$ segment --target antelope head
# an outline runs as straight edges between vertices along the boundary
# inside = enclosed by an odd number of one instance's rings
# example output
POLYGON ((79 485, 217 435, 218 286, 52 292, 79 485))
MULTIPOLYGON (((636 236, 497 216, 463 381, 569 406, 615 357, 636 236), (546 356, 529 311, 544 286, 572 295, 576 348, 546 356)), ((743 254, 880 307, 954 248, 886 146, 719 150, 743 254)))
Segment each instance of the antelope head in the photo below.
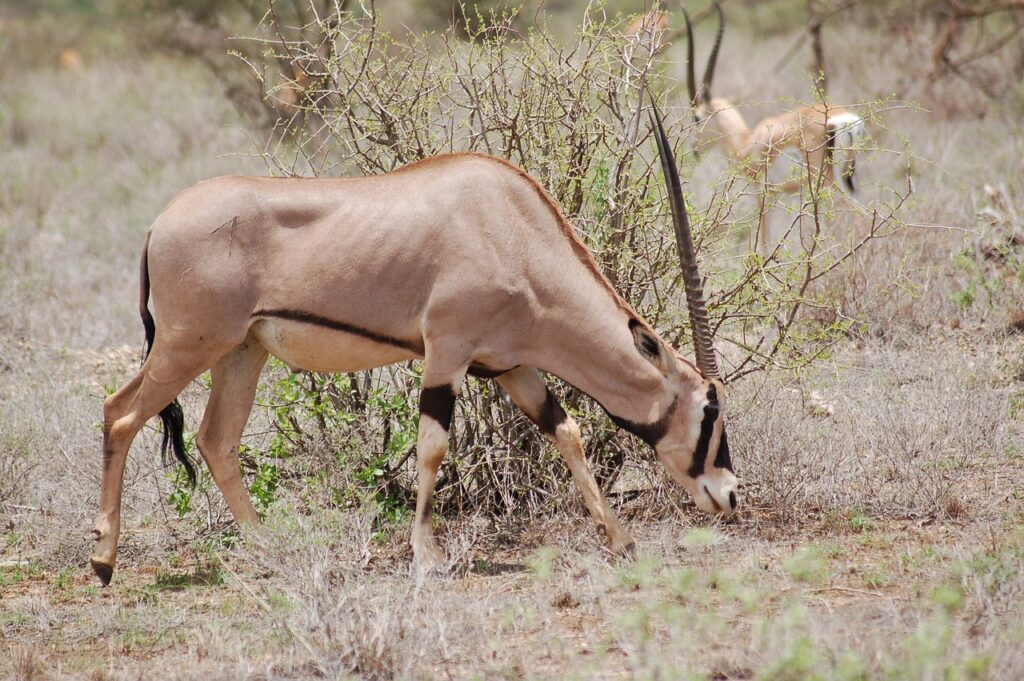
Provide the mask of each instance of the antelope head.
MULTIPOLYGON (((707 512, 730 514, 736 509, 737 479, 733 472, 724 422, 725 402, 725 387, 719 373, 712 344, 712 338, 692 236, 677 167, 657 108, 652 101, 651 117, 670 204, 679 258, 683 275, 688 312, 692 332, 697 371, 677 352, 657 342, 648 348, 653 360, 664 362, 663 372, 669 380, 678 380, 676 405, 687 405, 680 410, 669 408, 663 420, 664 433, 653 443, 657 456, 675 481, 690 493, 698 507, 707 512)), ((644 339, 638 339, 637 347, 643 349, 644 339)))
POLYGON ((694 60, 694 41, 692 24, 684 5, 680 4, 686 27, 688 43, 687 52, 688 59, 687 78, 688 92, 696 121, 699 125, 698 148, 717 142, 724 142, 731 149, 741 148, 750 132, 749 127, 732 102, 724 98, 712 97, 711 86, 724 33, 724 14, 717 0, 712 1, 718 17, 718 27, 715 41, 708 58, 699 91, 696 86, 694 60))

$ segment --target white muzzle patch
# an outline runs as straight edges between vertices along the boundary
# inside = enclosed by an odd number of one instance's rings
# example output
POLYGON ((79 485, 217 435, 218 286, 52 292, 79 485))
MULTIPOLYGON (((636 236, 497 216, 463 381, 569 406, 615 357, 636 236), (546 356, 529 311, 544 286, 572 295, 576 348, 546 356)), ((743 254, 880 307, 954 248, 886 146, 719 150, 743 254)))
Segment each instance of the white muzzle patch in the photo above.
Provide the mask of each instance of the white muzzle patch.
POLYGON ((696 489, 693 495, 696 505, 702 510, 708 513, 718 513, 728 516, 733 514, 738 502, 736 493, 738 481, 735 475, 726 470, 718 470, 711 474, 704 474, 697 477, 695 482, 696 489))

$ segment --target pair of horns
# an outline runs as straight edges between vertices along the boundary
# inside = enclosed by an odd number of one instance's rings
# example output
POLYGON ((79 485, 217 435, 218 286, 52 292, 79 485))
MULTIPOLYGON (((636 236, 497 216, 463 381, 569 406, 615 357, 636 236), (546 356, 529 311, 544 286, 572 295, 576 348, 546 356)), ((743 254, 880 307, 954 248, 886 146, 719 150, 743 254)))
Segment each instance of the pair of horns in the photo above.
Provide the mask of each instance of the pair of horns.
POLYGON ((651 117, 660 160, 666 183, 673 220, 677 246, 683 277, 688 310, 693 337, 697 367, 708 378, 720 378, 712 344, 712 339, 701 279, 696 259, 690 224, 675 159, 664 129, 661 116, 652 97, 651 117))
POLYGON ((701 89, 698 94, 695 85, 694 54, 694 39, 691 21, 684 4, 680 1, 680 7, 682 11, 686 27, 688 43, 687 52, 688 58, 687 81, 691 105, 696 106, 701 103, 706 103, 710 101, 711 95, 710 89, 724 32, 724 15, 718 0, 711 0, 718 17, 719 23, 716 38, 708 59, 704 72, 701 89))

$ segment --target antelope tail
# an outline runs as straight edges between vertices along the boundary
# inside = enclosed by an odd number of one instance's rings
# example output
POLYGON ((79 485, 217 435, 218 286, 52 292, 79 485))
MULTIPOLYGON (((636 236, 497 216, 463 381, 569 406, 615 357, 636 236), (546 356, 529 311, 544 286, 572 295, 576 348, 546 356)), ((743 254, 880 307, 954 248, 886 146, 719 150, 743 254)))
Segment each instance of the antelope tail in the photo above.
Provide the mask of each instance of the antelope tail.
POLYGON ((826 141, 826 157, 827 167, 835 171, 834 157, 837 149, 842 155, 840 177, 850 193, 855 193, 854 177, 856 168, 856 152, 855 145, 865 134, 864 120, 855 114, 844 112, 828 119, 826 141))
MULTIPOLYGON (((191 485, 195 486, 197 481, 195 468, 188 455, 184 441, 184 414, 179 402, 177 398, 158 413, 163 426, 163 433, 161 445, 161 456, 166 458, 169 446, 178 460, 184 467, 191 485)), ((148 307, 150 292, 150 282, 148 264, 148 250, 150 236, 147 232, 140 264, 140 285, 139 308, 145 333, 145 346, 143 354, 143 361, 147 358, 153 346, 156 329, 154 319, 148 307)))

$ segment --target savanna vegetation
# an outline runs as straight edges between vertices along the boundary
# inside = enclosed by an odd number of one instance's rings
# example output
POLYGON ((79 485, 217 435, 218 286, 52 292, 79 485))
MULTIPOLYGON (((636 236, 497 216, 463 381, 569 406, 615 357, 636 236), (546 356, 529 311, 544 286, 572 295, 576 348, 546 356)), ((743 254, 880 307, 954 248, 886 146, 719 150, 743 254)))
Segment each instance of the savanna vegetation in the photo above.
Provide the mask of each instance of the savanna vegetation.
MULTIPOLYGON (((0 672, 15 679, 282 678, 1005 679, 1024 675, 1024 508, 1019 487, 1024 467, 1024 205, 1024 11, 1013 1, 827 2, 730 0, 715 91, 736 101, 749 121, 820 99, 856 111, 868 124, 857 150, 858 193, 851 198, 812 176, 798 195, 761 197, 714 149, 694 149, 698 130, 686 100, 686 42, 673 5, 665 33, 627 36, 622 29, 646 7, 627 3, 358 1, 45 0, 0 4, 0 618, 0 672), (419 371, 417 362, 346 377, 293 372, 270 362, 241 449, 245 479, 266 527, 242 540, 204 466, 194 488, 180 466, 160 459, 158 421, 141 433, 129 458, 118 574, 102 589, 87 565, 100 475, 101 401, 138 370, 142 337, 137 311, 138 255, 147 226, 177 191, 219 174, 344 175, 379 173, 444 150, 477 150, 520 164, 553 194, 618 290, 685 354, 692 354, 662 180, 647 118, 646 91, 663 109, 683 174, 729 395, 730 440, 742 486, 742 512, 726 522, 701 515, 637 440, 617 430, 590 399, 550 380, 583 428, 590 464, 640 547, 631 561, 608 554, 556 452, 491 382, 470 380, 459 403, 433 519, 448 557, 447 575, 418 580, 408 573, 419 371), (761 200, 772 224, 772 242, 754 244, 761 200)), ((715 22, 704 1, 692 3, 699 66, 713 42, 715 22)), ((197 428, 209 386, 203 376, 182 396, 188 428, 197 428)), ((804 171, 788 160, 771 171, 773 184, 804 171)))

